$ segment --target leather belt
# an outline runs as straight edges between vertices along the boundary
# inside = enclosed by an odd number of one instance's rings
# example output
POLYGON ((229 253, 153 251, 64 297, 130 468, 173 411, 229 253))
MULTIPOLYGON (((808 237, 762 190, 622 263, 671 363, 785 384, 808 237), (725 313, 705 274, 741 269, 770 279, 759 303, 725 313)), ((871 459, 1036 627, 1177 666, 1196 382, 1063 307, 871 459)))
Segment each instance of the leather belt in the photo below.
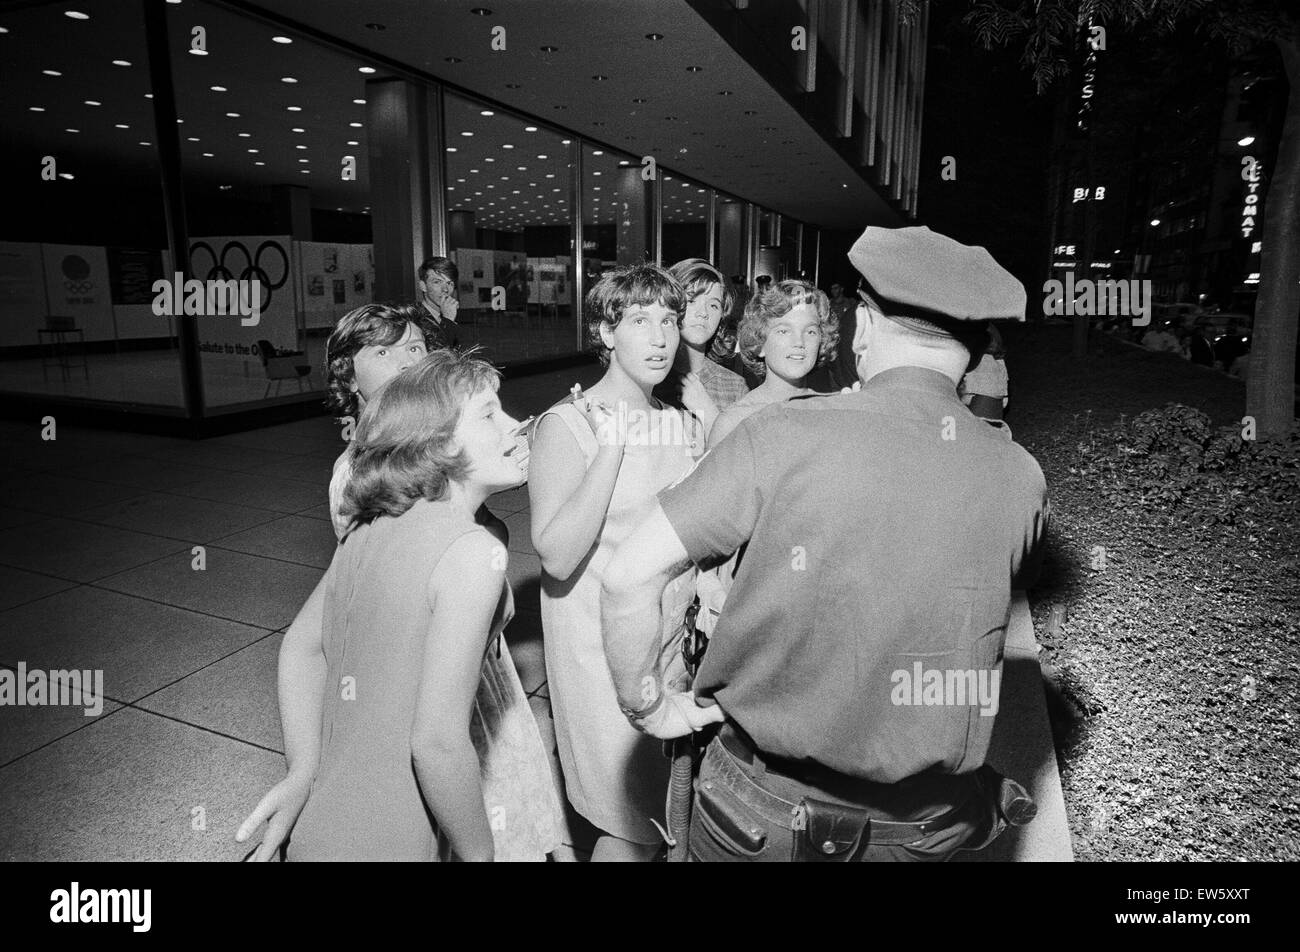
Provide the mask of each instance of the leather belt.
MULTIPOLYGON (((828 770, 823 767, 767 756, 757 749, 745 734, 732 721, 727 721, 719 731, 718 740, 729 753, 738 760, 793 783, 812 788, 810 794, 825 792, 874 813, 884 791, 894 791, 895 785, 863 780, 828 770)), ((972 784, 967 795, 950 809, 936 816, 917 821, 892 820, 873 815, 870 820, 870 842, 883 845, 902 845, 911 844, 952 826, 963 818, 971 795, 977 792, 978 786, 972 784)))

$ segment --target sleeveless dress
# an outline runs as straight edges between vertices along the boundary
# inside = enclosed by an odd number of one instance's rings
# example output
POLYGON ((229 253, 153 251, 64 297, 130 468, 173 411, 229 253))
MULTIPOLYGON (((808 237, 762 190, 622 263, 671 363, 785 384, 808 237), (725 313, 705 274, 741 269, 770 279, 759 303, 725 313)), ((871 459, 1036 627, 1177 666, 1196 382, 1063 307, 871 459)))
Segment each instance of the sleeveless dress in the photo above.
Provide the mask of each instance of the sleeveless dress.
MULTIPOLYGON (((637 731, 621 713, 604 652, 600 622, 601 575, 613 552, 653 509, 656 493, 689 472, 704 449, 703 435, 690 417, 653 400, 653 422, 643 429, 651 438, 628 441, 606 517, 591 549, 566 581, 542 573, 541 602, 546 667, 557 742, 567 797, 575 810, 602 831, 633 842, 651 844, 662 840, 651 819, 663 823, 670 765, 661 741, 637 731), (653 436, 677 433, 686 437, 664 447, 653 436)), ((689 684, 680 655, 683 619, 694 595, 693 566, 668 584, 663 595, 661 641, 667 679, 677 690, 689 684)), ((564 403, 546 412, 560 420, 577 441, 588 468, 600 448, 590 426, 572 403, 564 403)))
MULTIPOLYGON (((417 784, 410 739, 432 609, 426 596, 428 577, 449 546, 463 534, 486 531, 444 503, 420 501, 399 518, 383 517, 354 528, 337 550, 326 577, 322 639, 327 668, 319 765, 307 802, 294 829, 287 853, 290 860, 378 860, 435 861, 448 855, 417 784)), ((485 805, 498 860, 541 860, 559 844, 559 806, 549 762, 535 721, 500 632, 515 611, 509 585, 505 582, 493 621, 471 719, 470 734, 479 755, 485 805)))

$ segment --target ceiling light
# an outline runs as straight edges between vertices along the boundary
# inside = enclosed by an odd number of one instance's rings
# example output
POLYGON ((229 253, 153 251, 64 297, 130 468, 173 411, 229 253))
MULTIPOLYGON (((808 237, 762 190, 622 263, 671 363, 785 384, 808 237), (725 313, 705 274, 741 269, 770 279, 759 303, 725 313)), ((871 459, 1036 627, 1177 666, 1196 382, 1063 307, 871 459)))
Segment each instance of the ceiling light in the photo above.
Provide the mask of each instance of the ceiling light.
POLYGON ((352 146, 358 146, 359 142, 355 140, 350 140, 345 144, 352 146))
POLYGON ((205 152, 201 154, 205 157, 213 157, 214 154, 209 152, 205 152))
POLYGON ((146 93, 145 95, 144 93, 144 98, 151 100, 153 99, 153 95, 150 93, 146 93))
POLYGON ((488 157, 483 160, 486 162, 495 162, 495 159, 491 157, 488 157))
POLYGON ((272 37, 272 41, 279 44, 290 44, 294 41, 286 36, 278 35, 272 37))
POLYGON ((226 92, 227 88, 223 86, 215 85, 210 87, 210 90, 216 92, 226 92))
POLYGON ((115 128, 124 129, 130 128, 128 124, 115 124, 115 128))
POLYGON ((300 134, 305 132, 305 129, 298 127, 294 127, 290 130, 294 133, 298 133, 300 134))
POLYGON ((292 77, 282 77, 281 82, 288 84, 295 84, 298 82, 296 78, 292 77))
POLYGON ((1237 141, 1237 145, 1243 147, 1251 145, 1255 142, 1255 136, 1251 135, 1248 135, 1237 141))
POLYGON ((540 160, 545 160, 549 157, 548 156, 544 154, 540 154, 536 157, 540 160))
POLYGON ((71 133, 79 133, 80 130, 73 128, 68 128, 64 131, 71 133))
POLYGON ((491 110, 481 110, 480 113, 481 116, 488 117, 494 116, 496 114, 491 110))
POLYGON ((305 145, 299 144, 294 147, 298 150, 306 150, 308 147, 305 145))
POLYGON ((80 11, 68 10, 70 11, 65 11, 65 16, 78 20, 89 20, 89 15, 80 11))
POLYGON ((534 133, 537 131, 537 127, 533 126, 525 126, 523 131, 530 133, 534 133))
POLYGON ((465 137, 472 137, 474 132, 469 131, 462 131, 460 134, 465 137))
POLYGON ((201 140, 197 137, 189 137, 188 136, 187 141, 193 142, 197 142, 201 140))
POLYGON ((201 49, 191 48, 187 51, 192 55, 204 56, 208 55, 208 51, 201 49))
MULTIPOLYGON (((305 164, 309 163, 310 160, 306 158, 301 158, 297 161, 301 164, 305 164)), ((249 150, 252 151, 254 150, 249 150)))
POLYGON ((239 118, 241 114, 234 112, 228 112, 224 115, 231 118, 239 118))
POLYGON ((359 122, 350 122, 348 127, 357 128, 361 128, 363 124, 359 122))
POLYGON ((286 109, 287 111, 298 112, 302 111, 301 106, 287 106, 286 109))
POLYGON ((604 154, 602 150, 593 150, 592 155, 596 156, 600 156, 604 154))
POLYGON ((592 79, 599 82, 602 81, 607 81, 609 77, 601 74, 592 75, 592 79))
POLYGON ((147 141, 141 141, 137 144, 147 147, 151 145, 151 143, 147 141))
POLYGON ((310 174, 310 170, 308 169, 301 169, 303 170, 299 170, 301 174, 310 174))
POLYGON ((685 68, 689 72, 700 72, 704 68, 697 66, 689 66, 685 68))
POLYGON ((567 139, 562 139, 561 142, 563 145, 567 145, 571 144, 571 140, 567 139))
POLYGON ((353 104, 362 105, 366 105, 366 100, 363 98, 358 98, 353 100, 352 99, 353 104))
POLYGON ((511 144, 503 144, 501 147, 504 149, 512 149, 515 147, 511 144))
POLYGON ((733 95, 733 92, 729 90, 721 90, 717 95, 725 96, 729 96, 733 95))
POLYGON ((46 110, 42 107, 34 106, 29 107, 29 111, 38 112, 43 112, 46 110))
POLYGON ((74 180, 74 175, 70 173, 58 173, 59 177, 68 180, 74 180))
POLYGON ((89 106, 101 106, 102 104, 101 102, 93 100, 86 100, 85 104, 89 106))
POLYGON ((132 64, 129 61, 117 59, 112 61, 112 65, 123 67, 128 67, 132 64))
POLYGON ((246 151, 251 154, 257 154, 259 150, 251 148, 246 151))
POLYGON ((48 76, 57 77, 62 76, 62 73, 55 70, 47 69, 42 71, 43 74, 48 76))
POLYGON ((455 147, 448 147, 447 146, 446 151, 450 153, 454 153, 458 151, 459 150, 455 147))
POLYGON ((657 33, 650 33, 645 35, 645 38, 654 41, 659 41, 664 38, 663 34, 657 33))
POLYGON ((358 67, 358 71, 364 74, 372 74, 376 72, 375 68, 367 66, 358 67))

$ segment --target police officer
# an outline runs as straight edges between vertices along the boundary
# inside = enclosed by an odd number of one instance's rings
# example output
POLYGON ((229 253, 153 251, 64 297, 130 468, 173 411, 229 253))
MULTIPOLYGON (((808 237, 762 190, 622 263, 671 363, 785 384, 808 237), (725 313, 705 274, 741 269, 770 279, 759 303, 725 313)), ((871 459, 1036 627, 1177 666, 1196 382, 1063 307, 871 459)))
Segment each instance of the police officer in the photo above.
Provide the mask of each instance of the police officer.
POLYGON ((940 860, 990 843, 1009 823, 1028 822, 1034 806, 1023 788, 987 767, 1012 590, 1032 576, 1049 511, 1044 478, 1034 458, 967 411, 955 388, 986 342, 988 319, 1024 319, 1025 290, 984 248, 969 247, 920 226, 895 230, 869 227, 848 255, 868 283, 853 342, 863 383, 860 391, 795 399, 750 416, 678 483, 659 494, 657 505, 605 568, 602 613, 606 654, 623 710, 635 726, 657 737, 679 737, 720 722, 696 777, 689 855, 699 860, 940 860), (690 692, 665 691, 657 671, 664 653, 657 640, 660 593, 679 566, 722 559, 748 543, 728 601, 690 692))

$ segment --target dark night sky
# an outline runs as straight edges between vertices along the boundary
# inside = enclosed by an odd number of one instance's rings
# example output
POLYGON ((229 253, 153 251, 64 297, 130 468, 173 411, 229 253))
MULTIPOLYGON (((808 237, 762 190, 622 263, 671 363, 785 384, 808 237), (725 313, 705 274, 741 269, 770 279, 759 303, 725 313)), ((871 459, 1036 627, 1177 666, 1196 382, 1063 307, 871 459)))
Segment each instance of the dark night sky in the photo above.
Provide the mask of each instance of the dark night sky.
MULTIPOLYGON (((919 192, 919 222, 968 244, 986 245, 998 260, 1028 285, 1040 280, 1046 261, 1046 173, 1051 134, 1051 106, 1059 90, 1054 86, 1038 96, 1028 71, 1020 65, 1018 45, 989 51, 980 48, 972 32, 959 22, 967 2, 932 3, 925 97, 919 192), (945 155, 956 159, 956 180, 944 182, 939 175, 945 155)), ((1066 78, 1059 92, 1072 88, 1066 78)))

